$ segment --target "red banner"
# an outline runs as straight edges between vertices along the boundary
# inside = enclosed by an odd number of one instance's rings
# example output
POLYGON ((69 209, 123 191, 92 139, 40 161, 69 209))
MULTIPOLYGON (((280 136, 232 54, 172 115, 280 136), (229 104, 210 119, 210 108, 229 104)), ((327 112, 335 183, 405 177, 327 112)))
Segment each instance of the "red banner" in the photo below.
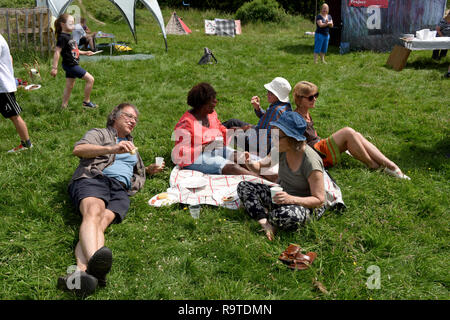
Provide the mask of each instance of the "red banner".
POLYGON ((375 6, 379 6, 381 8, 388 8, 388 0, 349 0, 349 2, 348 6, 363 7, 375 6))

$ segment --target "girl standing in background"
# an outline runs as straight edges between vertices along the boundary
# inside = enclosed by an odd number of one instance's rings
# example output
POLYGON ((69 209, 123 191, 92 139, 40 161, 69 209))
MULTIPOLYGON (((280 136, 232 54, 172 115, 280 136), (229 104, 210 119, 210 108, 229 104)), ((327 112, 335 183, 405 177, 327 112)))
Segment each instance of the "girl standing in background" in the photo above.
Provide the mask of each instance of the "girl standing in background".
POLYGON ((84 92, 84 97, 83 106, 87 108, 95 108, 98 106, 90 101, 90 97, 94 82, 94 77, 85 70, 79 66, 79 54, 89 56, 93 55, 93 51, 80 51, 75 40, 74 41, 71 34, 74 29, 74 20, 73 16, 66 14, 62 14, 55 22, 55 27, 57 38, 57 42, 52 65, 51 76, 56 77, 58 70, 58 62, 61 55, 62 57, 62 66, 66 73, 66 86, 64 90, 63 99, 61 107, 63 109, 67 108, 70 96, 77 77, 86 81, 84 92))
POLYGON ((316 23, 317 27, 315 33, 314 56, 314 62, 317 63, 318 61, 318 55, 320 54, 322 62, 325 63, 325 55, 327 51, 330 37, 329 28, 333 26, 333 21, 331 15, 329 15, 329 8, 327 4, 323 4, 321 8, 321 12, 316 18, 316 23))

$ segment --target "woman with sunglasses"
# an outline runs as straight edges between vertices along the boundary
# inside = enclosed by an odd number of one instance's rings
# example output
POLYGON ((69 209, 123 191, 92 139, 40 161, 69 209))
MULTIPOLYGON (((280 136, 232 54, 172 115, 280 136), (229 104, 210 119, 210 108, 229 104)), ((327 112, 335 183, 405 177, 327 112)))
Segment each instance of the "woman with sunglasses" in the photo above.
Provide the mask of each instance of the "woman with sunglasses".
POLYGON ((389 159, 360 133, 349 127, 342 128, 325 139, 321 139, 314 128, 314 123, 310 114, 310 110, 316 107, 316 101, 319 96, 318 88, 315 84, 305 81, 301 81, 294 86, 293 94, 295 103, 297 107, 295 111, 299 113, 307 122, 307 127, 305 133, 308 145, 315 149, 322 157, 325 168, 333 166, 340 161, 340 154, 347 151, 355 158, 373 169, 384 168, 384 172, 398 178, 410 180, 410 178, 404 174, 396 164, 389 159))

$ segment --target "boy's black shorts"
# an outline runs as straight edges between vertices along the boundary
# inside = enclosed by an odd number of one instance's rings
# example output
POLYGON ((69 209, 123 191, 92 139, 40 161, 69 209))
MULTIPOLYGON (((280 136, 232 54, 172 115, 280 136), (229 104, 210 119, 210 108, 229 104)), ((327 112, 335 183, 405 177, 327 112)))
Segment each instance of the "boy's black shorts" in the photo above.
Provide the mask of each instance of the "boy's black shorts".
POLYGON ((8 118, 19 115, 22 111, 21 107, 18 104, 16 100, 14 92, 9 92, 11 93, 0 93, 0 111, 3 116, 3 117, 8 118))

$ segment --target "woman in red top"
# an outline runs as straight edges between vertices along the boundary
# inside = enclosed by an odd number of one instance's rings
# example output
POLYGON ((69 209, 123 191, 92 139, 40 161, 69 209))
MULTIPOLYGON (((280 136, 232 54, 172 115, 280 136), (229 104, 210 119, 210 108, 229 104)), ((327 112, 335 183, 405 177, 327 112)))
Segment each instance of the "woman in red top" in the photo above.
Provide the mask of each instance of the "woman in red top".
POLYGON ((176 125, 174 130, 175 138, 175 146, 172 152, 172 161, 177 165, 184 169, 196 170, 208 174, 241 175, 247 175, 260 176, 231 161, 236 158, 236 151, 226 146, 230 139, 227 139, 227 130, 220 122, 215 111, 215 107, 217 103, 216 92, 210 84, 206 83, 199 83, 189 91, 187 99, 187 104, 193 108, 185 112, 176 125))

